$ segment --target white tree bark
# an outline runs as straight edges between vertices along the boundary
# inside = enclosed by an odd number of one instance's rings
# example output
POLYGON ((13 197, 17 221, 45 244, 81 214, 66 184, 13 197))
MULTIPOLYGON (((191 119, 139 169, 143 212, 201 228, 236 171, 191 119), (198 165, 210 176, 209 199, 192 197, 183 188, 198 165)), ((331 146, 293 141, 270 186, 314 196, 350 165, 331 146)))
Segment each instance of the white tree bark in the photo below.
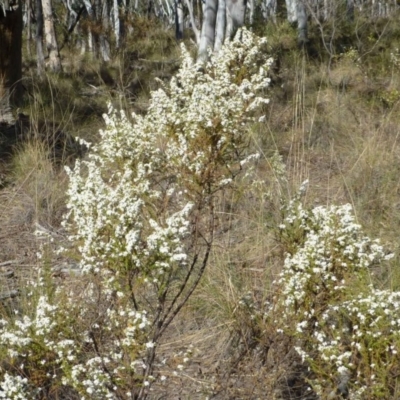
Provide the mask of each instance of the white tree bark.
POLYGON ((88 46, 88 50, 91 55, 94 56, 95 54, 94 38, 92 33, 91 30, 89 30, 87 40, 88 46))
POLYGON ((31 0, 27 0, 26 3, 26 13, 25 11, 26 19, 27 39, 27 50, 29 57, 31 54, 31 49, 32 33, 31 24, 32 20, 31 5, 31 0))
POLYGON ((308 42, 307 23, 307 16, 306 7, 303 1, 304 0, 298 0, 297 7, 297 13, 298 35, 298 41, 299 45, 303 45, 307 43, 308 42))
POLYGON ((324 0, 324 10, 323 8, 324 12, 323 13, 324 17, 324 21, 327 21, 329 18, 329 0, 324 0))
POLYGON ((100 6, 98 7, 101 11, 99 17, 100 22, 101 20, 101 31, 99 35, 98 42, 100 54, 103 61, 107 62, 111 60, 111 53, 109 41, 104 32, 107 32, 109 25, 109 14, 108 5, 107 1, 103 1, 103 7, 101 8, 101 0, 99 0, 98 3, 100 6))
POLYGON ((80 38, 78 40, 77 45, 80 50, 80 54, 83 55, 86 53, 87 42, 86 41, 86 37, 82 34, 80 38))
POLYGON ((249 22, 251 26, 252 27, 254 23, 254 19, 255 5, 255 0, 249 0, 249 22))
POLYGON ((200 44, 200 33, 198 28, 197 27, 196 22, 194 17, 193 6, 193 0, 185 0, 188 8, 190 20, 191 27, 195 35, 197 45, 199 46, 200 44))
POLYGON ((55 33, 53 17, 51 2, 51 0, 42 0, 42 4, 44 23, 45 42, 49 57, 48 67, 54 72, 58 72, 62 70, 61 62, 59 54, 58 46, 55 33))
POLYGON ((111 52, 109 43, 107 39, 104 34, 101 34, 99 37, 99 48, 101 57, 103 61, 108 62, 111 60, 111 52))
POLYGON ((39 75, 43 75, 45 67, 45 63, 43 47, 43 27, 44 23, 43 20, 43 16, 42 5, 41 0, 36 0, 36 34, 35 38, 36 44, 37 66, 37 70, 39 75))
POLYGON ((263 16, 263 18, 267 21, 271 19, 274 22, 276 22, 277 5, 277 1, 275 0, 263 0, 261 4, 261 9, 263 16))
POLYGON ((112 15, 112 21, 115 38, 116 44, 116 48, 119 48, 120 42, 120 24, 119 9, 118 0, 113 0, 112 15))
POLYGON ((13 123, 13 116, 11 112, 10 105, 17 105, 21 99, 21 87, 22 61, 22 30, 23 26, 22 15, 22 3, 19 1, 12 5, 4 3, 0 5, 0 122, 13 123))
POLYGON ((287 16, 287 20, 291 23, 293 23, 297 21, 297 0, 285 0, 286 2, 287 16))
POLYGON ((246 0, 226 0, 227 10, 227 19, 226 34, 225 36, 226 40, 232 39, 236 32, 238 28, 244 25, 245 16, 246 8, 246 0))
POLYGON ((287 18, 290 23, 294 23, 297 22, 298 34, 298 41, 299 45, 303 45, 308 42, 307 25, 307 13, 305 4, 303 0, 286 0, 287 14, 287 18))
POLYGON ((203 21, 200 42, 197 61, 200 64, 206 63, 208 56, 209 51, 214 49, 215 35, 216 13, 217 15, 218 0, 206 0, 204 7, 203 16, 203 21))
POLYGON ((216 25, 216 35, 215 40, 214 51, 217 53, 221 48, 223 44, 225 39, 226 19, 226 1, 224 0, 218 0, 218 7, 216 25))

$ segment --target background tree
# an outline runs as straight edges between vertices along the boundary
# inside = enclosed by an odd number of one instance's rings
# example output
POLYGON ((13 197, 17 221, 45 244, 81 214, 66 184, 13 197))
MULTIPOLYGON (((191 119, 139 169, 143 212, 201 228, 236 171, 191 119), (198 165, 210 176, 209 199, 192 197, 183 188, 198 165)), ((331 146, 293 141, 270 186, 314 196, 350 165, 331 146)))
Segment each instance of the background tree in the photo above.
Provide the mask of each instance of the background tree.
POLYGON ((17 104, 20 100, 21 95, 20 84, 22 73, 22 9, 20 0, 8 1, 0 3, 0 121, 4 120, 8 121, 11 117, 9 108, 11 104, 17 104))
POLYGON ((43 34, 44 24, 43 17, 42 0, 36 0, 36 36, 35 34, 36 45, 37 65, 38 75, 42 75, 44 71, 45 65, 44 53, 43 48, 43 34))
POLYGON ((208 57, 208 53, 209 49, 214 50, 215 32, 215 28, 216 20, 218 5, 218 0, 206 0, 203 10, 203 21, 200 41, 198 55, 198 63, 205 63, 208 57))
POLYGON ((225 40, 231 40, 238 29, 244 25, 246 12, 246 0, 206 0, 203 10, 203 21, 198 54, 198 63, 204 63, 207 59, 209 50, 218 52, 225 40))
POLYGON ((184 16, 183 5, 182 0, 175 0, 175 6, 174 4, 175 10, 175 23, 176 39, 179 40, 183 39, 184 21, 184 16))
MULTIPOLYGON (((308 39, 307 36, 307 20, 308 16, 307 15, 306 6, 303 0, 286 0, 287 18, 290 23, 297 23, 298 35, 298 41, 301 46, 306 43, 308 39)), ((276 6, 275 11, 276 13, 276 6)))
POLYGON ((44 25, 46 45, 47 51, 48 51, 49 61, 48 65, 51 71, 56 72, 61 72, 62 68, 56 36, 55 32, 51 0, 42 0, 42 5, 44 21, 44 25))

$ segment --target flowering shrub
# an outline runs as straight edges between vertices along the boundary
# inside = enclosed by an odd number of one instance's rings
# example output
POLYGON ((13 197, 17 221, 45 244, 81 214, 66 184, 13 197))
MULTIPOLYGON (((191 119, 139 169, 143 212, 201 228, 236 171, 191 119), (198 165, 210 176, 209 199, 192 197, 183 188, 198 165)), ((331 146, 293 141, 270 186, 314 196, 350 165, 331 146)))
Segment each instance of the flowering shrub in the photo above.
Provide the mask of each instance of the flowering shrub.
POLYGON ((323 207, 316 207, 311 210, 305 210, 297 198, 288 205, 280 231, 281 239, 288 250, 284 268, 278 281, 279 295, 276 306, 282 313, 283 317, 280 331, 294 337, 297 351, 313 372, 312 387, 323 398, 334 398, 337 394, 350 395, 350 399, 392 398, 395 392, 400 358, 397 353, 400 345, 400 293, 376 289, 371 283, 371 268, 391 258, 379 243, 364 236, 360 225, 356 224, 351 205, 323 207))
POLYGON ((182 46, 182 67, 171 82, 152 94, 147 114, 127 116, 110 108, 100 142, 89 146, 90 150, 87 160, 78 162, 73 170, 69 170, 68 211, 64 221, 71 243, 76 246, 82 278, 77 288, 60 288, 51 296, 45 294, 31 305, 33 317, 17 316, 12 323, 4 322, 0 328, 0 347, 8 349, 7 358, 19 357, 20 367, 2 369, 0 387, 6 393, 10 380, 14 380, 19 391, 15 398, 33 397, 38 393, 43 393, 45 378, 34 380, 34 371, 24 369, 25 361, 52 360, 44 375, 53 377, 52 389, 54 394, 54 382, 79 394, 82 399, 138 399, 148 397, 152 382, 158 378, 156 350, 161 336, 195 289, 207 264, 215 228, 214 196, 229 185, 248 163, 258 155, 247 155, 246 124, 253 120, 254 110, 267 103, 262 91, 270 84, 267 74, 271 61, 266 55, 266 42, 243 29, 218 55, 212 56, 202 72, 182 46))

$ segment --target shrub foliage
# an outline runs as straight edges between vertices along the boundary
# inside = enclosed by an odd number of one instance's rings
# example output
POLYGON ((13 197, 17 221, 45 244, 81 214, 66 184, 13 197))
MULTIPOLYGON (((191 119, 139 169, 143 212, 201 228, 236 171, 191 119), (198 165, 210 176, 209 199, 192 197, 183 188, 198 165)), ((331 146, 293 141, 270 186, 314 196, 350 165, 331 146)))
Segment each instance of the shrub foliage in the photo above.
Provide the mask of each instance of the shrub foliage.
POLYGON ((196 65, 186 49, 182 46, 182 66, 174 78, 152 94, 147 114, 127 116, 110 108, 105 118, 106 124, 98 144, 91 145, 87 159, 76 163, 75 169, 68 170, 70 181, 67 191, 68 199, 64 226, 69 233, 69 252, 76 250, 81 276, 76 283, 55 288, 42 269, 39 282, 26 293, 26 306, 21 313, 1 320, 0 331, 0 347, 5 361, 1 370, 0 397, 12 399, 56 396, 64 393, 84 399, 140 399, 148 397, 153 381, 162 378, 157 369, 157 349, 161 336, 194 291, 207 265, 215 229, 214 199, 218 192, 227 189, 249 161, 258 156, 247 153, 246 129, 257 108, 268 102, 264 97, 264 90, 269 84, 267 73, 271 63, 266 54, 266 41, 243 29, 218 55, 212 55, 204 69, 196 65))
POLYGON ((399 317, 400 293, 376 288, 372 283, 374 268, 389 260, 393 255, 386 252, 377 240, 372 240, 364 234, 360 225, 355 222, 351 205, 335 206, 320 206, 305 210, 298 198, 289 203, 284 212, 284 220, 280 227, 280 239, 288 251, 282 273, 277 281, 278 293, 275 312, 279 310, 283 318, 276 321, 280 326, 279 331, 293 338, 295 348, 305 364, 313 372, 309 385, 322 398, 334 398, 338 395, 356 399, 395 398, 399 361, 398 351, 400 346, 399 317))

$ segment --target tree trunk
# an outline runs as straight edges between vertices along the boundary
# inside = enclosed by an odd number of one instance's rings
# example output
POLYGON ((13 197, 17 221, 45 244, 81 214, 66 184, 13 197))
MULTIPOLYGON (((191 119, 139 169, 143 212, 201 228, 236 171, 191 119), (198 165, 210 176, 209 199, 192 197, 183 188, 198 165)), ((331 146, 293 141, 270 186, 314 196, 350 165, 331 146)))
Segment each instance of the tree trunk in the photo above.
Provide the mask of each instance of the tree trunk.
POLYGON ((95 45, 98 47, 98 53, 103 61, 107 62, 111 60, 111 56, 110 45, 105 33, 108 29, 108 6, 107 1, 96 0, 95 5, 95 15, 97 26, 99 32, 91 32, 93 33, 95 45))
POLYGON ((297 21, 297 0, 286 0, 287 18, 287 20, 291 23, 293 23, 297 21))
POLYGON ((182 0, 175 0, 175 31, 176 39, 178 40, 182 40, 183 38, 184 24, 184 18, 183 5, 182 0))
POLYGON ((22 9, 21 2, 18 0, 17 1, 8 3, 7 6, 0 7, 0 121, 4 121, 8 122, 12 117, 10 109, 10 105, 18 105, 21 98, 21 87, 20 83, 22 74, 22 9))
POLYGON ((41 0, 37 0, 36 3, 36 45, 37 63, 37 67, 38 73, 40 76, 44 73, 45 65, 43 47, 43 25, 44 27, 43 16, 42 5, 41 0))
MULTIPOLYGON (((92 57, 95 55, 94 36, 92 33, 92 26, 90 26, 87 33, 87 43, 88 51, 92 57)), ((93 8, 92 5, 89 0, 82 0, 83 3, 87 12, 89 20, 91 21, 91 24, 93 24, 95 20, 95 13, 93 8)), ((86 43, 81 49, 81 54, 84 54, 86 51, 86 43), (82 48, 84 49, 82 53, 82 48)))
POLYGON ((266 21, 272 20, 275 24, 276 20, 277 8, 277 1, 275 0, 263 0, 261 4, 261 10, 263 17, 266 21))
POLYGON ((58 46, 55 33, 53 17, 51 2, 51 0, 42 0, 42 4, 44 21, 44 27, 46 47, 48 52, 49 57, 49 61, 48 65, 50 69, 54 72, 60 72, 62 69, 58 46))
MULTIPOLYGON (((303 0, 286 0, 287 18, 290 23, 294 23, 297 22, 298 36, 298 44, 301 46, 305 45, 308 41, 307 24, 307 15, 306 8, 305 4, 303 0)), ((326 4, 327 0, 324 0, 326 4)))
POLYGON ((218 10, 216 24, 216 34, 214 50, 217 53, 221 48, 223 44, 225 39, 226 19, 226 1, 224 0, 219 0, 218 5, 218 10))
POLYGON ((324 17, 324 21, 328 21, 329 17, 329 0, 324 0, 324 14, 323 12, 324 17))
POLYGON ((251 28, 251 30, 254 24, 254 20, 255 4, 255 0, 250 0, 249 3, 250 7, 249 8, 249 21, 251 28))
POLYGON ((121 32, 120 28, 120 24, 119 9, 118 0, 113 0, 112 17, 113 27, 115 38, 116 44, 116 48, 118 49, 120 45, 120 32, 121 32))
POLYGON ((88 32, 87 40, 88 46, 88 50, 92 58, 95 58, 96 56, 96 49, 94 36, 92 33, 91 27, 88 32))
POLYGON ((227 27, 225 36, 226 40, 231 40, 235 34, 238 29, 244 25, 245 16, 246 8, 246 0, 226 0, 227 8, 227 27))
POLYGON ((208 58, 208 52, 214 49, 215 35, 216 13, 217 15, 218 0, 206 0, 204 7, 202 28, 198 55, 197 62, 200 64, 206 63, 208 58))
POLYGON ((103 61, 108 62, 111 60, 111 54, 110 45, 108 41, 108 40, 104 34, 100 34, 99 37, 99 48, 101 57, 103 61))
POLYGON ((200 33, 196 25, 196 22, 194 16, 193 5, 193 1, 191 0, 186 0, 186 4, 188 8, 190 19, 190 23, 193 31, 195 35, 197 45, 199 46, 200 44, 200 33))
POLYGON ((297 7, 297 12, 298 34, 298 42, 300 46, 304 46, 308 41, 307 24, 307 14, 305 5, 303 1, 304 0, 298 0, 297 7))
POLYGON ((31 27, 32 15, 32 11, 31 13, 32 8, 31 4, 31 0, 27 0, 26 3, 26 24, 27 38, 26 42, 28 55, 31 56, 31 51, 32 33, 31 27))

